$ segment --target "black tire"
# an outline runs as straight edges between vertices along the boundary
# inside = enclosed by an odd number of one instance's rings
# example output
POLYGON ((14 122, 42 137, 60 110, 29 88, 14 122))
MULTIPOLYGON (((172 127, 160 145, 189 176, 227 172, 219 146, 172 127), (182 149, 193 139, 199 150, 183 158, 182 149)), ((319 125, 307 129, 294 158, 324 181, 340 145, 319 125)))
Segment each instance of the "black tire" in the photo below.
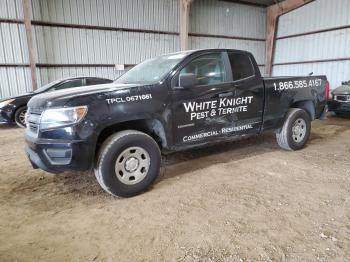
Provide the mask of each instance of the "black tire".
POLYGON ((307 142, 309 138, 311 130, 311 122, 309 114, 305 111, 301 109, 293 108, 288 111, 283 126, 279 133, 276 133, 276 138, 278 143, 280 147, 286 150, 298 150, 303 148, 307 142), (293 131, 294 126, 296 131, 293 131))
POLYGON ((96 178, 101 187, 107 192, 115 196, 126 197, 131 197, 139 194, 146 190, 155 180, 160 172, 161 160, 161 153, 158 145, 153 138, 146 134, 135 130, 126 130, 117 133, 111 136, 104 142, 98 155, 98 158, 94 170, 96 178), (138 162, 136 169, 130 173, 127 168, 131 160, 134 163, 138 162), (132 153, 135 148, 142 153, 141 154, 137 153, 132 153), (141 161, 146 161, 144 165, 149 167, 143 168, 141 161), (124 154, 129 154, 130 158, 124 157, 124 154), (117 174, 118 166, 122 169, 117 174), (139 155, 142 159, 138 158, 139 155), (131 175, 135 173, 135 176, 131 175), (141 179, 138 183, 138 179, 141 179))
POLYGON ((26 127, 25 119, 24 117, 27 111, 27 107, 26 106, 22 106, 24 107, 21 107, 16 110, 14 118, 15 122, 19 127, 24 128, 26 127))

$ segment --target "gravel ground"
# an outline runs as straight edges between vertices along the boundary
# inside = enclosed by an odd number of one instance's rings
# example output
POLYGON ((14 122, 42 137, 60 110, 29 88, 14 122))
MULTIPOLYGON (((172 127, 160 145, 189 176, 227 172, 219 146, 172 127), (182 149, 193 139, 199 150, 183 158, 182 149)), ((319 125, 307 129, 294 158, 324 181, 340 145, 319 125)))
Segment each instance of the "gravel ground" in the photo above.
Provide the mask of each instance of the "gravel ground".
POLYGON ((232 143, 170 155, 164 159, 162 173, 155 185, 146 193, 130 199, 114 198, 101 190, 92 173, 66 173, 54 176, 39 170, 32 169, 23 152, 23 130, 0 126, 0 261, 318 261, 350 261, 350 118, 331 117, 327 121, 314 121, 312 135, 307 147, 301 151, 289 152, 279 149, 272 134, 232 143))

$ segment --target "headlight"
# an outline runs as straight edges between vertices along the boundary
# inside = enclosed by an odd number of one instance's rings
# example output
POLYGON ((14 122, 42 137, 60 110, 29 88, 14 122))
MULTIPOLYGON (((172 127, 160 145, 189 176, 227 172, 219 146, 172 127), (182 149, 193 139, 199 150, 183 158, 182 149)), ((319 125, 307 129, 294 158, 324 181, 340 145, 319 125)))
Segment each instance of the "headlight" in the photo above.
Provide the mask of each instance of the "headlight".
POLYGON ((0 108, 2 108, 14 101, 16 99, 10 99, 0 102, 0 108))
POLYGON ((62 108, 46 109, 42 114, 40 122, 40 129, 47 129, 54 128, 71 125, 80 122, 85 116, 87 112, 87 106, 77 106, 79 107, 62 108))

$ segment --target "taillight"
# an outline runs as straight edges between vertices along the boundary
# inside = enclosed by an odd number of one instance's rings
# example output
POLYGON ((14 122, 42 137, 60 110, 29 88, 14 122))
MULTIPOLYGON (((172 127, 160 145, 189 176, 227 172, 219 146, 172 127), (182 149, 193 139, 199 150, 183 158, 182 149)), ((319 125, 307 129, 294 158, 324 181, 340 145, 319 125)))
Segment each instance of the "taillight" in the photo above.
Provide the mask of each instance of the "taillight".
POLYGON ((325 96, 327 101, 328 100, 329 100, 331 96, 330 91, 330 85, 329 81, 326 81, 325 96))

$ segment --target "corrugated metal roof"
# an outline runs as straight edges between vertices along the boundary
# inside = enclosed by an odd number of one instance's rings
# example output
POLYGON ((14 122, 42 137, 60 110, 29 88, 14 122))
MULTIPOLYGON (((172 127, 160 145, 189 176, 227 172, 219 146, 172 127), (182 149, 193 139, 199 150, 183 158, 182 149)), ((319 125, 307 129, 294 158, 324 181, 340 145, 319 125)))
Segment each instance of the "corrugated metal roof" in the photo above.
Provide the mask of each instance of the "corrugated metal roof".
POLYGON ((7 63, 11 64, 20 63, 28 63, 28 59, 26 42, 26 38, 24 26, 25 25, 19 24, 0 23, 0 63, 7 63))
POLYGON ((122 64, 136 64, 148 58, 156 56, 160 54, 173 52, 179 50, 179 45, 178 36, 174 35, 154 34, 131 32, 122 32, 78 29, 50 27, 35 26, 35 31, 43 30, 45 41, 38 50, 38 57, 42 58, 46 57, 45 63, 60 64, 97 64, 101 63, 122 64))
MULTIPOLYGON (((83 67, 68 67, 37 68, 38 82, 39 86, 59 78, 80 75, 102 76, 111 78, 115 78, 124 72, 111 67, 102 67, 86 66, 90 64, 136 64, 143 60, 160 54, 174 52, 179 50, 179 36, 174 34, 147 33, 75 28, 33 25, 33 38, 36 62, 46 64, 87 64, 83 67)), ((179 32, 179 0, 173 0, 40 0, 31 0, 32 20, 55 23, 85 25, 107 27, 141 29, 174 32, 179 32)), ((254 41, 238 39, 229 39, 210 37, 190 37, 190 47, 196 49, 221 47, 252 51, 259 64, 263 64, 265 59, 265 42, 260 40, 265 38, 265 24, 266 8, 257 7, 233 3, 229 1, 207 0, 196 0, 191 9, 191 32, 259 39, 254 41)), ((0 24, 0 62, 9 63, 28 64, 28 59, 24 28, 23 24, 0 24)), ((1 89, 0 97, 21 93, 31 88, 30 71, 29 66, 20 68, 2 68, 0 73, 1 89)), ((0 9, 0 18, 22 19, 22 0, 0 0, 0 5, 7 7, 0 9)), ((246 2, 263 2, 259 1, 242 0, 246 2)))
POLYGON ((222 1, 232 2, 241 3, 245 3, 259 5, 264 6, 268 6, 276 3, 277 2, 281 2, 284 0, 219 0, 222 1))
MULTIPOLYGON (((331 89, 340 85, 342 81, 349 80, 350 64, 348 60, 350 56, 350 49, 347 47, 350 42, 350 29, 343 28, 331 31, 326 31, 277 40, 274 59, 274 63, 279 63, 280 65, 273 65, 273 75, 305 75, 311 72, 318 74, 326 75, 331 84, 331 89), (284 64, 290 62, 296 62, 296 64, 284 64)), ((350 15, 349 17, 350 4, 350 0, 317 0, 284 15, 280 17, 278 25, 278 37, 305 33, 315 31, 335 28, 350 24, 350 15)))
MULTIPOLYGON (((190 27, 189 31, 192 33, 218 35, 264 39, 266 34, 266 9, 264 8, 244 5, 225 1, 209 0, 202 0, 198 1, 194 1, 190 10, 190 27)), ((263 41, 207 37, 189 36, 189 46, 191 49, 214 48, 227 48, 244 50, 249 51, 255 56, 257 63, 262 65, 265 64, 265 42, 263 41)))
POLYGON ((275 65, 273 68, 273 76, 294 76, 307 75, 313 71, 313 75, 326 75, 330 83, 330 88, 333 89, 341 85, 341 82, 344 81, 350 80, 349 70, 350 66, 350 61, 339 61, 335 62, 316 63, 308 64, 284 65, 275 65))
POLYGON ((350 0, 317 0, 284 15, 279 18, 279 22, 277 36, 278 37, 313 31, 323 29, 341 26, 346 25, 350 25, 350 17, 349 13, 350 7, 350 0))
POLYGON ((212 0, 193 1, 190 11, 190 26, 189 31, 192 33, 201 33, 221 35, 247 37, 264 39, 266 32, 266 9, 264 8, 255 7, 237 4, 235 3, 212 0))
POLYGON ((345 29, 341 30, 333 31, 317 34, 316 34, 277 40, 276 45, 274 63, 281 63, 297 61, 305 61, 327 59, 335 59, 339 58, 350 57, 350 50, 349 46, 350 40, 350 29, 345 29))
POLYGON ((22 19, 23 17, 22 0, 0 0, 0 18, 17 19, 22 19))
POLYGON ((46 0, 31 0, 34 1, 33 5, 40 8, 34 12, 34 20, 38 20, 63 23, 89 25, 104 26, 144 29, 151 29, 177 32, 179 24, 178 17, 178 0, 116 0, 63 0, 48 1, 46 0))

